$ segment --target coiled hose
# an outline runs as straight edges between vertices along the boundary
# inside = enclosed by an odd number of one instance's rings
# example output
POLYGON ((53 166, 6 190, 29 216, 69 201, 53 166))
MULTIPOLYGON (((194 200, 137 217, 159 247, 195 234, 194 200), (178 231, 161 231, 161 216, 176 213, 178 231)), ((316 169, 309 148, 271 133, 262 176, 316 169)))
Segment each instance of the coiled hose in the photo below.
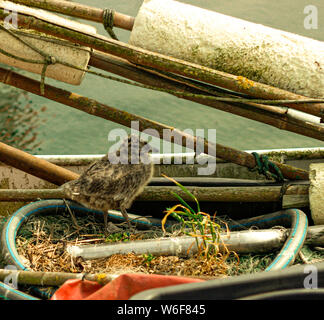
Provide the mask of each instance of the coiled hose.
MULTIPOLYGON (((1 236, 1 249, 4 257, 8 264, 15 265, 18 269, 25 270, 29 269, 25 265, 25 263, 22 258, 18 253, 16 247, 16 236, 19 229, 26 219, 37 214, 59 214, 65 211, 67 207, 66 204, 77 214, 83 214, 94 213, 102 216, 104 212, 88 209, 73 201, 65 201, 58 199, 51 200, 40 200, 24 206, 18 210, 8 219, 3 228, 1 236)), ((129 217, 136 226, 140 228, 145 228, 153 226, 161 226, 161 219, 150 218, 129 214, 129 217)), ((109 216, 112 220, 117 222, 124 221, 124 217, 117 211, 109 211, 109 216)), ((168 226, 172 226, 171 222, 168 226)))
POLYGON ((2 282, 0 282, 0 297, 5 300, 40 300, 37 298, 32 296, 18 290, 2 282))
POLYGON ((295 209, 288 209, 269 214, 241 220, 237 223, 229 225, 230 230, 237 230, 249 228, 256 225, 259 228, 268 228, 278 226, 290 227, 291 230, 289 235, 281 250, 274 260, 265 270, 266 271, 283 269, 292 264, 303 245, 306 238, 308 225, 307 216, 301 210, 295 209))
MULTIPOLYGON (((83 214, 88 213, 93 213, 101 215, 104 213, 98 211, 90 210, 76 203, 71 201, 55 200, 40 200, 27 205, 18 210, 8 219, 3 228, 0 241, 2 253, 7 263, 13 265, 18 269, 23 270, 28 270, 22 257, 18 254, 16 246, 16 236, 19 229, 29 216, 39 214, 54 213, 60 213, 66 210, 66 203, 75 213, 79 213, 83 214)), ((9 286, 2 282, 0 282, 0 295, 5 299, 22 300, 38 300, 37 298, 26 294, 9 286)), ((162 222, 158 219, 150 218, 146 218, 129 214, 130 220, 134 219, 134 223, 141 228, 146 228, 152 226, 160 226, 162 222)), ((123 216, 117 212, 111 211, 109 215, 112 220, 119 222, 123 220, 123 216)))
MULTIPOLYGON (((291 228, 290 234, 281 250, 270 266, 267 267, 266 271, 282 269, 293 263, 306 238, 308 224, 306 215, 301 210, 295 209, 289 209, 248 219, 241 220, 237 223, 229 225, 231 230, 238 230, 255 226, 262 228, 267 228, 280 225, 291 228)), ((43 200, 31 203, 21 208, 10 217, 4 226, 1 237, 1 243, 2 253, 8 263, 15 265, 18 269, 25 270, 27 269, 22 258, 18 253, 16 247, 16 235, 23 222, 29 217, 36 214, 57 213, 63 212, 66 208, 66 203, 74 212, 83 214, 88 213, 93 213, 102 215, 102 212, 88 209, 72 201, 65 201, 58 199, 53 200, 43 200)), ((161 220, 153 218, 144 218, 140 216, 130 214, 130 219, 134 219, 134 222, 140 227, 157 226, 161 226, 161 220)), ((116 221, 122 221, 124 218, 120 213, 109 213, 110 218, 116 221)))

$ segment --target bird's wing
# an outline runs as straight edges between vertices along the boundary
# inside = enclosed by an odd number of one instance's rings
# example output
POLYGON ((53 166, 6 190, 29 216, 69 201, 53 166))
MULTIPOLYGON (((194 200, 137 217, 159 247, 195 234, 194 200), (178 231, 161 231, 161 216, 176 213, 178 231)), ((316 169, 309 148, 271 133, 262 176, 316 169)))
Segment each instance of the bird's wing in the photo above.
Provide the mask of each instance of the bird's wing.
POLYGON ((103 168, 108 168, 113 165, 109 164, 104 158, 99 160, 98 160, 94 162, 88 167, 86 169, 82 174, 83 175, 93 172, 95 172, 103 168))
POLYGON ((134 181, 135 177, 137 178, 139 174, 142 170, 140 167, 135 165, 131 167, 124 167, 120 165, 107 165, 103 167, 95 163, 82 174, 78 180, 71 181, 70 188, 70 192, 77 194, 81 194, 87 196, 99 195, 103 197, 111 195, 114 200, 121 200, 125 195, 119 198, 121 193, 127 192, 128 185, 134 181))

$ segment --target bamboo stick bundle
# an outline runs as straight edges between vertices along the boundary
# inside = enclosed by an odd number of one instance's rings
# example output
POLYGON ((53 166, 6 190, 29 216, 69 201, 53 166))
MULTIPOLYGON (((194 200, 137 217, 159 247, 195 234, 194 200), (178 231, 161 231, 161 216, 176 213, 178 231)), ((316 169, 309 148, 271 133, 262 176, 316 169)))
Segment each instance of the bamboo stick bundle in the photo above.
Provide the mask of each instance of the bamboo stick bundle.
MULTIPOLYGON (((104 52, 110 52, 107 48, 111 50, 111 53, 115 53, 117 56, 130 58, 131 52, 135 50, 135 56, 138 55, 140 59, 146 59, 147 63, 150 58, 150 55, 154 56, 154 61, 156 57, 158 62, 169 63, 176 68, 183 66, 187 67, 186 68, 184 73, 179 72, 179 74, 188 76, 187 75, 191 72, 186 69, 200 70, 204 72, 206 71, 209 76, 213 73, 219 76, 222 74, 212 69, 205 68, 179 60, 148 52, 144 50, 137 49, 137 51, 130 46, 122 44, 121 47, 123 48, 118 48, 119 44, 117 42, 98 35, 86 35, 83 33, 79 33, 75 30, 71 30, 45 22, 32 16, 20 15, 18 20, 23 26, 27 25, 33 29, 41 31, 45 31, 45 33, 50 34, 61 35, 63 38, 71 40, 73 35, 76 35, 81 36, 76 40, 82 45, 82 41, 86 41, 88 43, 85 45, 92 44, 92 48, 96 48, 104 52), (65 31, 67 35, 63 36, 65 31), (77 40, 81 37, 81 41, 77 40)), ((240 156, 237 161, 236 152, 230 151, 230 148, 224 148, 220 145, 217 145, 217 151, 219 157, 219 151, 223 152, 224 159, 231 161, 235 159, 234 163, 242 164, 247 166, 251 168, 255 166, 255 161, 253 157, 249 154, 244 155, 242 158, 240 156), (248 162, 248 165, 245 163, 248 162)), ((287 168, 289 166, 284 166, 285 170, 286 177, 289 177, 307 179, 308 175, 305 171, 299 171, 302 175, 295 174, 296 170, 292 170, 287 168), (295 173, 291 174, 291 171, 295 172, 295 173)), ((144 128, 149 122, 155 128, 159 129, 166 128, 173 129, 173 128, 155 123, 147 119, 142 119, 141 125, 143 122, 145 123, 144 128)), ((125 121, 125 119, 115 119, 116 122, 123 124, 128 123, 129 127, 129 121, 125 121)), ((0 17, 5 18, 7 13, 3 10, 0 9, 0 17)), ((259 108, 268 111, 272 109, 275 110, 270 106, 263 106, 259 108)), ((9 78, 6 78, 7 74, 6 75, 3 82, 10 84, 9 78)), ((61 98, 56 98, 55 102, 56 101, 62 102, 61 98)), ((19 86, 13 84, 18 87, 24 88, 20 82, 19 86)), ((185 139, 187 137, 181 133, 179 134, 185 139)), ((69 101, 71 107, 71 104, 75 108, 75 104, 69 101)), ((193 138, 194 142, 197 143, 193 136, 189 138, 193 138)), ((201 76, 195 78, 201 80, 201 76)), ((33 88, 33 90, 29 92, 37 92, 33 88)), ((320 126, 316 129, 320 132, 320 126)), ((136 116, 132 119, 139 119, 136 116)), ((162 67, 160 71, 165 71, 162 67)), ((20 77, 15 77, 15 82, 18 78, 20 77)), ((296 119, 292 119, 295 121, 295 127, 296 125, 296 119)), ((30 79, 25 79, 26 81, 30 81, 30 79)), ((108 118, 112 120, 110 115, 108 118)), ((283 166, 279 164, 279 168, 283 166)), ((312 102, 317 101, 315 100, 311 100, 312 102)), ((107 118, 107 115, 102 117, 107 118)), ((302 123, 297 123, 298 126, 302 123)), ((204 145, 207 147, 208 143, 204 145)), ((303 99, 306 97, 300 97, 303 99)), ((166 71, 171 71, 167 69, 166 71)), ((296 98, 296 95, 293 96, 296 98)), ((299 106, 299 103, 296 104, 299 106)), ((315 106, 318 104, 314 104, 315 106)))
MULTIPOLYGON (((319 117, 323 117, 323 106, 322 99, 309 99, 303 96, 244 78, 188 62, 152 52, 136 47, 96 34, 88 35, 74 30, 70 30, 27 15, 19 14, 18 23, 20 27, 28 28, 54 36, 107 53, 123 58, 133 63, 152 68, 165 72, 173 73, 221 87, 237 92, 247 94, 251 96, 263 99, 276 100, 284 100, 282 104, 303 112, 305 112, 319 117)), ((5 19, 8 14, 4 10, 0 8, 0 19, 5 19)), ((267 102, 271 105, 271 100, 267 102)))
POLYGON ((244 104, 239 102, 231 103, 217 100, 213 95, 220 94, 205 86, 200 85, 197 91, 197 84, 174 76, 166 75, 163 73, 136 66, 131 64, 125 60, 110 55, 94 52, 89 63, 94 66, 136 81, 146 85, 152 86, 156 89, 163 88, 159 90, 165 91, 178 97, 186 99, 231 113, 242 116, 271 125, 278 128, 290 131, 321 140, 324 140, 324 128, 321 124, 312 122, 313 119, 302 119, 289 111, 293 110, 285 107, 274 107, 269 105, 265 105, 249 102, 251 103, 244 102, 244 104))
POLYGON ((159 72, 144 68, 140 68, 131 63, 126 60, 108 54, 104 54, 94 50, 90 59, 89 64, 94 67, 113 73, 145 85, 163 88, 171 94, 181 98, 237 115, 266 124, 270 125, 279 129, 292 132, 324 141, 324 127, 319 123, 312 122, 311 119, 305 119, 295 115, 291 110, 286 107, 277 107, 254 103, 224 102, 211 99, 208 95, 218 93, 207 86, 198 85, 193 82, 159 72))
MULTIPOLYGON (((127 127, 131 128, 133 120, 139 123, 138 131, 143 131, 146 129, 151 129, 156 130, 158 139, 164 137, 164 130, 168 130, 172 133, 171 142, 177 143, 183 146, 189 141, 191 146, 196 150, 198 143, 197 138, 170 126, 135 115, 101 103, 95 100, 84 97, 75 93, 48 85, 45 85, 45 97, 52 100, 82 111, 92 115, 106 119, 127 127)), ((256 165, 255 157, 252 154, 238 150, 219 144, 213 144, 204 139, 203 144, 204 148, 203 152, 207 154, 213 154, 222 159, 231 162, 253 169, 256 165)), ((5 69, 0 68, 0 82, 13 86, 38 95, 42 95, 41 91, 40 82, 5 69)), ((308 180, 308 172, 304 170, 273 161, 274 164, 281 170, 284 177, 293 180, 308 180)), ((1 160, 5 162, 7 158, 3 157, 1 160)))
MULTIPOLYGON (((321 140, 324 140, 324 127, 320 123, 320 118, 293 110, 286 107, 276 107, 268 105, 258 104, 254 102, 246 102, 246 98, 240 103, 241 99, 235 98, 237 102, 229 103, 226 99, 231 100, 232 94, 225 93, 210 86, 198 84, 193 81, 155 71, 145 68, 141 68, 114 56, 105 54, 95 51, 91 55, 90 65, 116 74, 129 79, 136 81, 136 83, 109 76, 92 71, 87 71, 101 76, 111 78, 117 81, 124 82, 149 89, 157 90, 171 94, 175 96, 245 117, 271 125, 278 128, 290 131, 321 140), (219 100, 220 99, 225 99, 225 101, 219 100)), ((25 32, 17 32, 10 36, 15 37, 22 35, 28 39, 32 40, 41 39, 43 47, 47 40, 49 46, 54 40, 44 37, 27 35, 25 32)), ((73 69, 71 69, 70 64, 60 64, 61 67, 66 67, 67 74, 73 75, 73 69)), ((26 70, 33 70, 33 64, 25 66, 26 70)), ((75 71, 84 73, 83 68, 76 67, 75 71)), ((57 75, 59 70, 53 69, 52 74, 57 75)), ((75 73, 72 80, 79 76, 75 73)), ((65 81, 71 81, 66 78, 65 81)), ((59 62, 56 57, 56 61, 59 62)))

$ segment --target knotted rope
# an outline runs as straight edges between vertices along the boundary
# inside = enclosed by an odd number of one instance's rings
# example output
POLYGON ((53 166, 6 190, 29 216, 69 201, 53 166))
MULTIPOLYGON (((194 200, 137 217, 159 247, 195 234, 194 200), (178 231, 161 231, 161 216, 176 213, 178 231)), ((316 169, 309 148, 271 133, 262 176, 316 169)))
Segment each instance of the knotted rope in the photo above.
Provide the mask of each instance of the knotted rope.
POLYGON ((269 160, 268 156, 264 155, 259 155, 258 153, 254 152, 251 154, 255 157, 256 167, 251 170, 256 170, 261 174, 265 175, 268 179, 274 179, 279 182, 283 182, 285 180, 281 171, 275 163, 269 160), (272 168, 272 172, 270 171, 272 168))
POLYGON ((116 35, 113 30, 114 24, 114 20, 115 10, 111 9, 104 9, 103 14, 103 25, 105 29, 114 40, 118 40, 117 36, 116 35))

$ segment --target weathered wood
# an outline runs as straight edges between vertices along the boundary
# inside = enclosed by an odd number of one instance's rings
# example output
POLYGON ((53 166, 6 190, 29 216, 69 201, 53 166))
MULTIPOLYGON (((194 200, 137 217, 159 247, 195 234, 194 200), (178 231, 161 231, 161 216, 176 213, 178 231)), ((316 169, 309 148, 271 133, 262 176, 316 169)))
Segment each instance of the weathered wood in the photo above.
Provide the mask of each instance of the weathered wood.
MULTIPOLYGON (((11 2, 38 8, 71 16, 101 23, 103 22, 103 9, 98 8, 91 6, 78 3, 61 0, 11 0, 11 2)), ((131 31, 133 28, 135 18, 118 12, 115 12, 114 17, 114 26, 127 30, 131 31)))
MULTIPOLYGON (((160 54, 155 53, 114 40, 101 35, 90 35, 60 27, 30 16, 18 14, 18 25, 21 27, 32 29, 76 43, 107 53, 120 57, 137 64, 163 71, 173 73, 225 88, 234 91, 250 95, 257 98, 273 100, 310 100, 306 97, 250 80, 243 77, 237 76, 170 57, 160 54)), ((286 105, 292 108, 321 117, 324 115, 324 103, 314 103, 310 104, 304 103, 287 103, 286 105)), ((9 14, 0 8, 0 19, 5 19, 9 14)))
POLYGON ((118 276, 104 273, 98 274, 91 274, 56 272, 51 272, 29 271, 0 269, 0 281, 4 281, 6 279, 12 279, 19 284, 31 285, 50 286, 60 286, 66 281, 70 279, 84 279, 97 282, 103 285, 106 284, 118 276))
POLYGON ((58 189, 0 189, 0 201, 4 201, 11 202, 19 201, 23 202, 28 201, 33 201, 37 199, 47 199, 64 198, 64 192, 58 189))
POLYGON ((283 198, 282 203, 282 207, 283 209, 290 208, 300 208, 309 206, 309 196, 305 194, 306 195, 284 195, 283 198))
MULTIPOLYGON (((41 91, 40 82, 5 69, 0 68, 0 82, 22 89, 40 96, 45 96, 47 98, 77 109, 92 115, 100 117, 131 128, 133 120, 139 122, 139 131, 143 131, 146 129, 151 129, 156 130, 159 138, 163 139, 165 129, 173 133, 170 141, 185 146, 187 142, 196 150, 198 143, 198 139, 173 127, 117 109, 101 103, 95 100, 84 97, 75 93, 48 85, 45 85, 45 93, 43 95, 41 91)), ((253 169, 256 165, 255 159, 252 154, 219 144, 210 143, 204 138, 204 148, 203 152, 207 154, 216 155, 224 160, 253 169)), ((285 178, 293 180, 308 180, 308 172, 304 170, 283 164, 278 162, 274 162, 282 172, 285 178)))
POLYGON ((290 208, 299 208, 308 207, 309 205, 309 184, 307 183, 308 184, 293 185, 288 187, 282 198, 282 207, 283 209, 290 208))
MULTIPOLYGON (((228 103, 220 101, 216 101, 208 98, 201 97, 198 95, 210 95, 213 90, 202 85, 198 86, 194 83, 187 80, 162 73, 150 69, 140 68, 131 63, 126 60, 110 55, 94 51, 89 61, 89 65, 110 72, 145 85, 171 90, 168 92, 180 98, 208 106, 220 110, 227 112, 270 125, 279 129, 296 133, 324 141, 324 128, 322 125, 300 120, 288 114, 287 109, 278 107, 253 103, 228 103), (179 92, 174 94, 170 91, 179 92)), ((216 96, 217 94, 214 90, 216 96)))
POLYGON ((309 194, 311 214, 313 220, 315 225, 320 225, 324 224, 324 204, 323 200, 324 196, 324 163, 312 163, 310 166, 310 183, 309 194))
MULTIPOLYGON (((273 202, 280 201, 281 193, 281 186, 237 186, 215 187, 203 187, 187 186, 186 188, 197 197, 198 201, 215 202, 273 202)), ((44 199, 63 198, 64 194, 62 190, 58 189, 0 189, 0 201, 32 201, 36 199, 44 199)), ((183 192, 176 186, 146 186, 143 192, 135 199, 138 201, 179 201, 170 193, 173 192, 177 193, 187 201, 192 200, 188 195, 183 192)), ((303 185, 294 185, 289 187, 286 193, 286 196, 299 196, 306 197, 308 193, 309 184, 303 185)))

